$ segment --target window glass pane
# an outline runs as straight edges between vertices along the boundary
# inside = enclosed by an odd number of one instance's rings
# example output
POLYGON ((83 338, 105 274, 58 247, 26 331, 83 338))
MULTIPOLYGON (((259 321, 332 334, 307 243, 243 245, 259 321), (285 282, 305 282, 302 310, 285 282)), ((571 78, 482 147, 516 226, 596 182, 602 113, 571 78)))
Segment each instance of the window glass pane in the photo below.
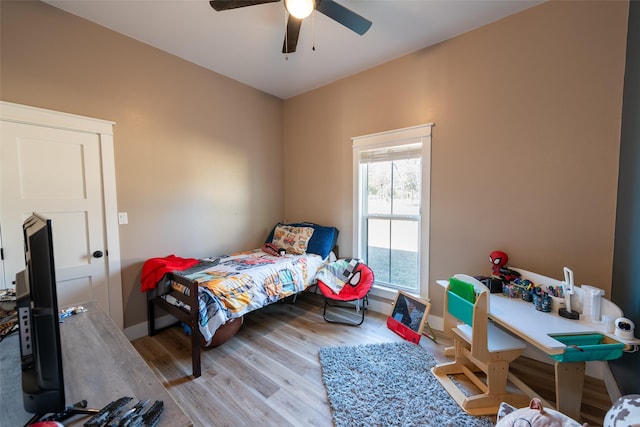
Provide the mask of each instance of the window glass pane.
POLYGON ((392 180, 393 190, 392 197, 393 201, 392 206, 392 213, 398 215, 420 215, 420 203, 421 193, 420 188, 421 176, 420 172, 421 168, 421 160, 415 159, 396 160, 392 162, 392 180))
POLYGON ((368 214, 391 214, 392 172, 392 162, 386 161, 367 164, 367 192, 368 214))
POLYGON ((391 220, 391 227, 390 273, 390 283, 398 287, 416 290, 418 287, 418 257, 419 235, 419 221, 391 220))
POLYGON ((368 219, 367 248, 367 264, 375 273, 375 281, 383 283, 390 283, 390 229, 391 221, 378 219, 368 219))
POLYGON ((419 222, 410 220, 369 219, 367 237, 368 241, 367 252, 367 263, 375 273, 376 282, 406 289, 418 290, 418 268, 419 222))

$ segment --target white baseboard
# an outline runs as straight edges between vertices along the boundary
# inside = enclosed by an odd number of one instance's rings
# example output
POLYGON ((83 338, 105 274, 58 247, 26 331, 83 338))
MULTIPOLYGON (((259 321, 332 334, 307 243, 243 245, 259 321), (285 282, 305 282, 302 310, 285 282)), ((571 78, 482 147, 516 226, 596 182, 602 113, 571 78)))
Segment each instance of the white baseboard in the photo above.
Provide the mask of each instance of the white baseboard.
MULTIPOLYGON (((131 341, 135 339, 143 337, 148 335, 148 322, 147 321, 140 323, 124 329, 124 333, 127 338, 131 341)), ((171 325, 177 322, 177 318, 169 314, 156 318, 155 325, 157 329, 160 329, 171 325)))
POLYGON ((437 330, 441 332, 444 330, 444 318, 442 317, 430 315, 428 317, 428 321, 429 325, 432 329, 437 330))

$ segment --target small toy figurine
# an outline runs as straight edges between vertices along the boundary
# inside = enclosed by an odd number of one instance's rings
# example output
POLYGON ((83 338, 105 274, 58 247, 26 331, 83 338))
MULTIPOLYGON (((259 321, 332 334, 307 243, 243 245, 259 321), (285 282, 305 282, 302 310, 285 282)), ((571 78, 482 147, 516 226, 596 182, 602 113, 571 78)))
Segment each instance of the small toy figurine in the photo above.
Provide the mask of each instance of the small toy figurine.
POLYGON ((492 274, 496 277, 501 277, 500 269, 508 263, 508 257, 506 253, 501 251, 492 251, 489 258, 492 265, 492 274))

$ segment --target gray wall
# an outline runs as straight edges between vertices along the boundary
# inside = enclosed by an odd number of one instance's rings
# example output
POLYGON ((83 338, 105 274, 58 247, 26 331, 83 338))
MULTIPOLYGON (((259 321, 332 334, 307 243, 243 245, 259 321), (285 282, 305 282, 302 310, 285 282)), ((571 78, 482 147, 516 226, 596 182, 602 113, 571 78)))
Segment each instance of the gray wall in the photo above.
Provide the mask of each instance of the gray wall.
MULTIPOLYGON (((636 325, 636 337, 640 336, 640 278, 638 271, 640 264, 640 94, 640 2, 630 1, 627 43, 627 57, 624 86, 619 172, 618 199, 612 280, 612 299, 636 325)), ((640 384, 638 380, 640 371, 640 353, 624 354, 622 358, 610 363, 614 375, 623 394, 640 393, 640 384)))

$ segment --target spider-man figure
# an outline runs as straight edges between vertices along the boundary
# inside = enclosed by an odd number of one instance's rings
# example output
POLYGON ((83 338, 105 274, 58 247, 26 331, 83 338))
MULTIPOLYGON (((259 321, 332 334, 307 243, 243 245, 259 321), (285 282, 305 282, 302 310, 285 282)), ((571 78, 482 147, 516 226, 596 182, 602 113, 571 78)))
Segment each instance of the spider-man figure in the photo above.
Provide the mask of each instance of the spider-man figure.
POLYGON ((508 261, 508 257, 506 253, 501 251, 493 251, 490 255, 490 261, 492 264, 492 275, 497 278, 499 278, 505 283, 509 283, 522 275, 519 272, 509 269, 506 265, 508 261))
POLYGON ((500 277, 501 275, 500 269, 508 263, 508 257, 506 253, 501 251, 493 251, 490 255, 490 261, 492 265, 492 274, 497 277, 500 277))

